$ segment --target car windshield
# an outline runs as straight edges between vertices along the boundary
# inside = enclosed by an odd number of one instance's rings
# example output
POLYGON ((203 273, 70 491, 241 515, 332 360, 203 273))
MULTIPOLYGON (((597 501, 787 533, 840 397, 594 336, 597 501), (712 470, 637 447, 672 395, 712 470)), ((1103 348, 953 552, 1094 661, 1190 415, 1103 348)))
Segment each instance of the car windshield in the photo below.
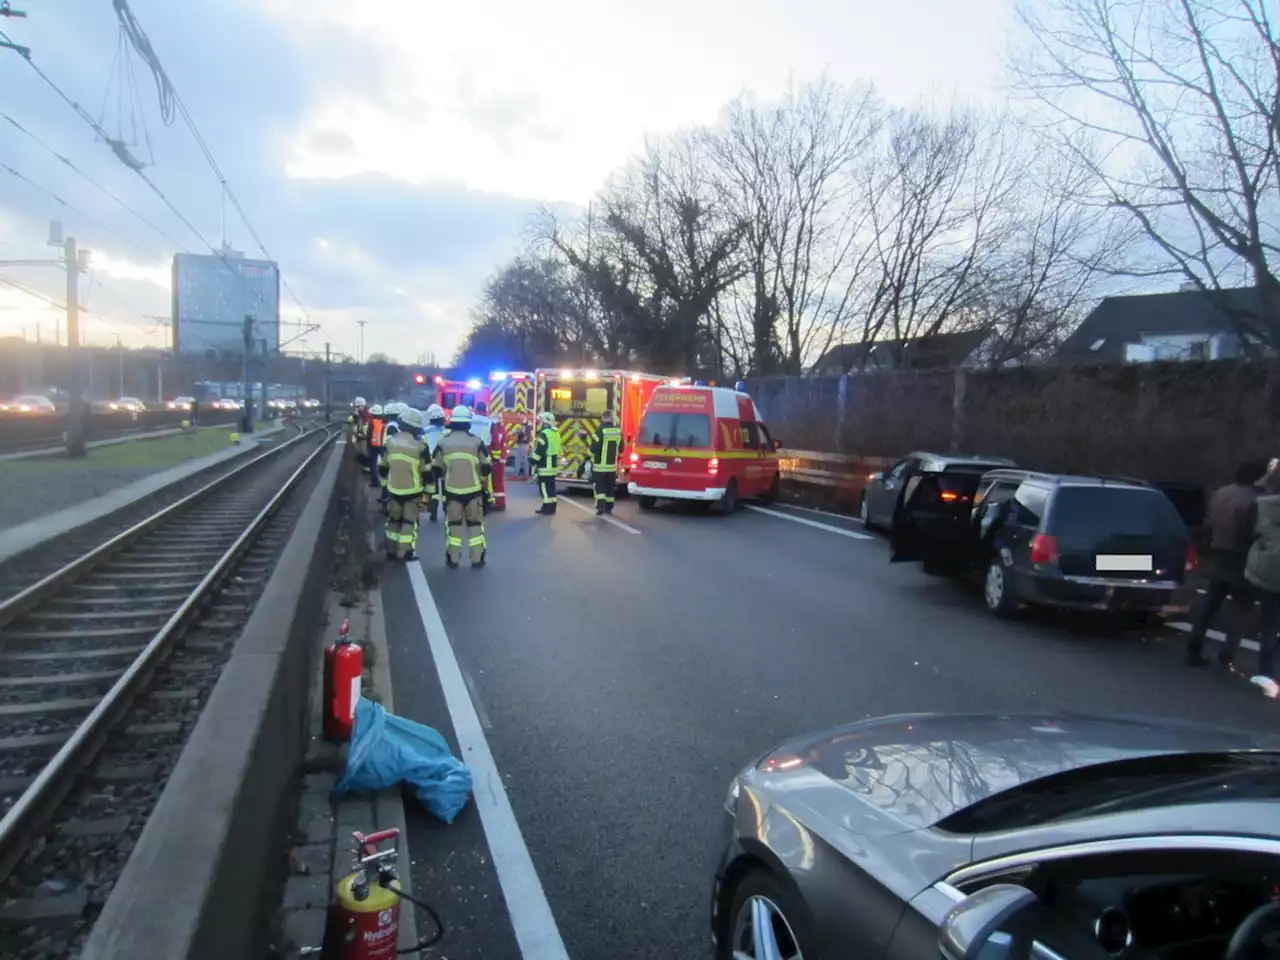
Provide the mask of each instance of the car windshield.
POLYGON ((1052 506, 1051 532, 1057 536, 1060 544, 1067 549, 1074 547, 1088 550, 1107 539, 1121 537, 1137 537, 1186 538, 1186 527, 1173 504, 1162 492, 1153 489, 1099 486, 1079 487, 1066 486, 1059 489, 1052 506))
POLYGON ((1092 816, 1197 803, 1252 799, 1280 800, 1280 751, 1244 751, 1226 753, 1172 754, 1128 759, 1080 768, 1030 782, 986 798, 943 819, 936 827, 949 832, 976 834, 1023 828, 1092 816))
POLYGON ((45 406, 51 403, 48 399, 42 396, 28 395, 23 395, 15 398, 11 403, 22 405, 45 406))
POLYGON ((658 412, 649 412, 644 417, 640 431, 641 442, 652 445, 680 449, 705 449, 711 446, 711 428, 709 415, 701 414, 658 412))

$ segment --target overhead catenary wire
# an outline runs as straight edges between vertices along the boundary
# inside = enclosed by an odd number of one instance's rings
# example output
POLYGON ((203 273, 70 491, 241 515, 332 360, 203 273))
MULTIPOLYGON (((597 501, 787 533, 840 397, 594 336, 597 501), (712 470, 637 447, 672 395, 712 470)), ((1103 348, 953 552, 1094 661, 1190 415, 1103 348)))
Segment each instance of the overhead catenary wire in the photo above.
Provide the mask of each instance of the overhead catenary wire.
POLYGON ((176 248, 184 252, 191 252, 188 248, 170 234, 79 167, 73 161, 27 129, 11 116, 0 110, 0 117, 78 175, 166 240, 176 248))
MULTIPOLYGON (((67 308, 66 304, 27 285, 7 277, 0 276, 0 284, 4 284, 45 303, 52 308, 65 312, 67 308)), ((118 321, 122 321, 140 329, 148 327, 140 321, 127 315, 117 316, 108 316, 100 311, 88 309, 86 305, 80 305, 79 310, 87 316, 92 316, 109 323, 118 321)), ((99 285, 99 289, 106 290, 106 288, 99 285)))

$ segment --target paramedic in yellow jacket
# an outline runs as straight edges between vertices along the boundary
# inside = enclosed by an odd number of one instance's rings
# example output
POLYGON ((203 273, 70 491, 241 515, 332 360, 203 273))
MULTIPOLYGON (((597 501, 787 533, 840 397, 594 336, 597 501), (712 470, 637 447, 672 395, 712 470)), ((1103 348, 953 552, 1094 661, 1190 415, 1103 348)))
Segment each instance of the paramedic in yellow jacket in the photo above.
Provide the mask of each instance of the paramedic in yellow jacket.
POLYGON ((562 444, 560 434, 557 429, 554 414, 549 411, 544 411, 538 415, 538 430, 531 461, 532 466, 536 473, 542 503, 536 513, 547 515, 555 515, 557 505, 556 478, 559 471, 562 444))
POLYGON ((434 473, 441 478, 444 496, 447 540, 446 545, 446 563, 451 569, 460 565, 464 526, 466 533, 471 565, 476 568, 483 566, 487 558, 483 509, 486 478, 491 469, 490 453, 481 439, 470 432, 472 415, 468 407, 459 405, 452 410, 448 430, 435 447, 432 459, 434 473))
POLYGON ((401 417, 399 430, 386 441, 385 452, 379 465, 379 472, 384 482, 388 499, 385 547, 389 559, 410 561, 415 560, 419 518, 425 479, 431 472, 427 447, 422 437, 423 427, 421 415, 417 410, 409 409, 401 417))

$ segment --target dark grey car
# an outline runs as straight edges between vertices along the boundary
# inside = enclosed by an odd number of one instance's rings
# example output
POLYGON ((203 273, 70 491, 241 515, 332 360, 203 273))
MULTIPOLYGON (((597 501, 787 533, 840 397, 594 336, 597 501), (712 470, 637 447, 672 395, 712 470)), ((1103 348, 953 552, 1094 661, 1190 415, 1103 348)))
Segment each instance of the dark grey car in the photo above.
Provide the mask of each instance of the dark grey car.
POLYGON ((954 960, 1036 956, 1044 960, 1104 957, 1245 960, 1280 930, 1280 741, 1261 735, 1164 719, 1070 715, 911 715, 865 721, 783 744, 735 777, 726 800, 727 840, 714 879, 711 920, 719 960, 834 960, 847 957, 904 960, 945 955, 954 960))

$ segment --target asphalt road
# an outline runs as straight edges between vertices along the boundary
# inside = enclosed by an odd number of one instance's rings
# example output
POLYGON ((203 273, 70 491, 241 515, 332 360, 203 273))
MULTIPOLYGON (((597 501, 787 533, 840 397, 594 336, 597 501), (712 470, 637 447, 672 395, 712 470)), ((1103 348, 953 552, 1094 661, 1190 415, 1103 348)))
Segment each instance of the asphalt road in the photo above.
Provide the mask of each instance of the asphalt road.
POLYGON ((1277 708, 1237 678, 1181 666, 1181 637, 1142 634, 1087 619, 999 621, 985 612, 975 590, 927 577, 914 565, 889 565, 884 543, 848 520, 787 508, 774 510, 804 524, 748 508, 727 519, 675 507, 642 514, 632 501, 620 500, 615 517, 630 530, 594 518, 588 499, 573 495, 553 519, 534 517, 532 489, 515 483, 508 512, 489 518, 490 564, 482 571, 444 568, 442 528, 423 525, 423 576, 392 567, 383 583, 397 712, 440 729, 478 773, 477 797, 451 826, 440 825, 411 805, 408 828, 414 890, 437 905, 449 930, 436 955, 452 960, 521 958, 709 957, 708 898, 726 787, 735 771, 790 735, 875 715, 916 711, 1100 711, 1159 714, 1250 727, 1274 726, 1277 708), (486 743, 503 790, 498 791, 476 741, 486 743), (519 831, 504 816, 507 799, 519 831))

